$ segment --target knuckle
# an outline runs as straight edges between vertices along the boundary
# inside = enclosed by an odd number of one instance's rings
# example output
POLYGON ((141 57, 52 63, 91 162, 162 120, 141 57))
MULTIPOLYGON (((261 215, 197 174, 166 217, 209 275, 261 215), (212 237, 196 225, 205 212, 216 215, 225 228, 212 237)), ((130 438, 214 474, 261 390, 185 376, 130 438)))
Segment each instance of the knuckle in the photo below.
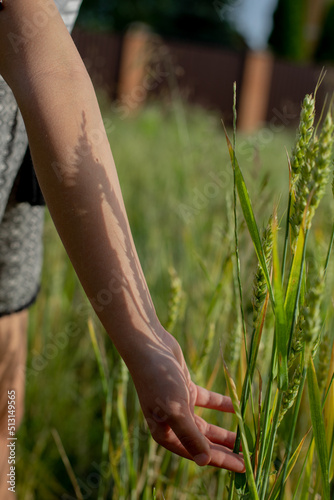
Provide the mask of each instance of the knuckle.
POLYGON ((170 428, 165 428, 167 427, 162 428, 156 427, 151 431, 152 439, 153 437, 154 441, 161 445, 165 445, 168 442, 171 431, 170 428))
POLYGON ((180 441, 184 447, 185 448, 188 450, 190 450, 197 449, 198 445, 198 444, 197 440, 192 437, 190 437, 186 435, 179 437, 180 441))
POLYGON ((183 402, 179 402, 171 400, 168 398, 164 401, 157 397, 156 402, 156 406, 153 411, 152 415, 155 421, 159 423, 172 423, 179 420, 184 417, 184 413, 183 402))
POLYGON ((211 426, 201 418, 197 416, 195 416, 195 418, 196 424, 200 432, 204 435, 207 433, 211 426))
POLYGON ((191 448, 194 443, 193 444, 193 439, 192 439, 187 436, 182 436, 181 438, 180 436, 180 441, 183 446, 187 449, 191 448))

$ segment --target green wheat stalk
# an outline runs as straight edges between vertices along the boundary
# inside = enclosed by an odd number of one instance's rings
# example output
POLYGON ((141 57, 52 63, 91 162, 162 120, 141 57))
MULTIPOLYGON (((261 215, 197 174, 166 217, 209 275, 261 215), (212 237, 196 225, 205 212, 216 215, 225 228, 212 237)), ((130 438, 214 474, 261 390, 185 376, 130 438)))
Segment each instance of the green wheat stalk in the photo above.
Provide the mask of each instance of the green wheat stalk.
MULTIPOLYGON (((279 264, 277 235, 278 231, 277 216, 274 212, 272 227, 273 235, 273 283, 269 275, 269 261, 265 241, 261 241, 247 188, 235 154, 235 122, 233 145, 225 132, 234 176, 234 194, 238 193, 240 204, 259 262, 257 277, 258 286, 255 292, 254 325, 263 324, 265 313, 262 306, 267 292, 275 315, 275 327, 265 400, 259 416, 260 420, 259 453, 255 478, 246 464, 248 482, 244 489, 253 498, 266 499, 269 478, 278 428, 289 408, 293 408, 291 425, 284 463, 277 476, 274 498, 282 499, 286 479, 297 459, 301 448, 295 450, 290 460, 304 386, 308 380, 310 408, 321 472, 324 484, 324 496, 329 498, 328 466, 329 458, 324 451, 324 427, 320 405, 320 393, 312 359, 321 340, 320 304, 323 293, 324 280, 333 243, 333 229, 326 260, 324 274, 318 276, 318 281, 305 292, 307 271, 306 256, 308 237, 314 215, 324 194, 330 173, 334 127, 330 108, 325 117, 318 137, 319 124, 314 128, 315 97, 308 95, 303 102, 298 133, 290 162, 290 181, 287 220, 283 250, 282 264, 279 264), (284 288, 289 235, 291 227, 291 263, 284 288), (299 354, 299 365, 289 380, 288 369, 299 354), (276 396, 272 407, 271 398, 275 380, 277 385, 276 396)), ((243 423, 245 416, 245 406, 251 386, 260 335, 254 327, 247 362, 247 367, 240 404, 236 410, 239 424, 235 449, 236 453, 245 430, 243 423)), ((235 236, 239 286, 241 291, 240 270, 235 206, 235 236)), ((232 473, 229 488, 229 500, 234 497, 236 476, 232 473)), ((225 365, 225 374, 231 392, 231 378, 225 365)), ((236 393, 232 402, 237 403, 236 393)), ((241 307, 241 313, 244 320, 244 313, 241 307)), ((249 452, 247 447, 246 459, 249 452)))

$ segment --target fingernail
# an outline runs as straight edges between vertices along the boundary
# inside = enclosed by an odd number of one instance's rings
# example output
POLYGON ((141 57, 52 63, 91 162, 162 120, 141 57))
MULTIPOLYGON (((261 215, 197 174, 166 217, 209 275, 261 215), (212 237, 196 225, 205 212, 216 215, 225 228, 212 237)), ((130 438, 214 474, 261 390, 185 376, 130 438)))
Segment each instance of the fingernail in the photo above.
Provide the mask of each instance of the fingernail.
POLYGON ((207 465, 210 459, 209 455, 205 453, 200 453, 194 457, 194 460, 197 465, 202 466, 207 465))
POLYGON ((239 466, 240 470, 237 472, 241 473, 245 473, 246 470, 244 462, 242 462, 242 464, 241 462, 239 466))

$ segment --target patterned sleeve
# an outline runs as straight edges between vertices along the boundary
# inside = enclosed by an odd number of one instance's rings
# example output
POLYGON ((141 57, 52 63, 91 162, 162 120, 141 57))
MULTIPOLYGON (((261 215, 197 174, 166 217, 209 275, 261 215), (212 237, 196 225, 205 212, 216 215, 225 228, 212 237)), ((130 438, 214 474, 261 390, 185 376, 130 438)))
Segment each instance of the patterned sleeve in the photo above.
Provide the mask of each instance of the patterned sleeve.
MULTIPOLYGON (((28 141, 23 120, 12 92, 0 75, 0 317, 26 308, 35 301, 39 289, 43 257, 42 237, 43 233, 44 209, 42 203, 33 201, 39 189, 27 148, 28 141)), ((82 0, 56 0, 57 6, 69 31, 73 28, 82 0)))
POLYGON ((75 23, 82 1, 83 0, 55 0, 58 9, 69 32, 71 32, 75 23))
MULTIPOLYGON (((16 102, 11 90, 0 75, 0 222, 1 222, 11 190, 15 179, 20 168, 27 149, 28 141, 23 121, 16 102)), ((82 0, 54 0, 69 31, 71 32, 78 14, 82 0)))

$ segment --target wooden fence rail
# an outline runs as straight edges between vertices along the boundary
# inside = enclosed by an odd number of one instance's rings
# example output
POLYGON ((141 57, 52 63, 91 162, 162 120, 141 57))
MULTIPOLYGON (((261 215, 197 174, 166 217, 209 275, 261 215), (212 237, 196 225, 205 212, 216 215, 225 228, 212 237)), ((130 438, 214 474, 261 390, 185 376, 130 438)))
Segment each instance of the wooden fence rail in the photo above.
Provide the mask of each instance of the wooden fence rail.
MULTIPOLYGON (((270 54, 249 52, 241 53, 230 51, 222 48, 162 39, 140 26, 133 28, 124 35, 86 32, 79 29, 74 29, 73 38, 81 54, 95 86, 104 90, 112 100, 116 100, 122 108, 124 114, 129 114, 150 98, 181 96, 191 102, 219 112, 227 123, 232 121, 233 81, 237 81, 238 97, 238 126, 245 131, 252 132, 265 123, 270 123, 276 126, 295 126, 298 119, 300 105, 305 94, 313 92, 322 68, 311 64, 298 65, 274 59, 270 54)), ((329 67, 324 81, 318 95, 317 110, 321 109, 326 94, 332 94, 334 87, 334 68, 329 67)))

